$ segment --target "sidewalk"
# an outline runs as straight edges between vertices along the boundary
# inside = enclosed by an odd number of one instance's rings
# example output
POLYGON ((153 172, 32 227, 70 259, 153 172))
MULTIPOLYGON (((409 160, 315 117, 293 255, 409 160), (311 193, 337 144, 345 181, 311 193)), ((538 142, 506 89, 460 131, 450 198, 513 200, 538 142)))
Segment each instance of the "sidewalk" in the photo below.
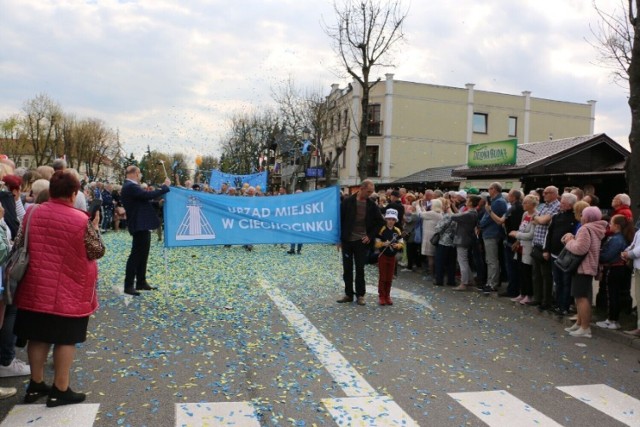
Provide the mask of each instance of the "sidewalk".
MULTIPOLYGON (((622 329, 616 330, 606 329, 596 326, 595 322, 605 319, 596 318, 595 306, 594 308, 591 329, 592 335, 619 343, 636 349, 640 349, 640 337, 635 337, 624 333, 623 330, 635 329, 635 316, 632 316, 634 321, 633 325, 623 325, 622 329)), ((408 275, 414 276, 412 280, 420 282, 428 286, 434 286, 432 282, 424 280, 424 275, 422 271, 412 271, 402 272, 400 267, 398 271, 398 278, 402 278, 406 279, 408 275)), ((533 306, 531 309, 541 316, 546 316, 553 320, 561 322, 566 327, 573 325, 573 321, 569 320, 570 316, 560 317, 547 311, 539 312, 533 306)), ((503 297, 498 297, 495 291, 486 298, 492 298, 498 303, 512 306, 514 304, 509 298, 503 297)), ((472 293, 477 293, 475 289, 464 292, 458 292, 452 291, 450 287, 445 286, 439 289, 446 289, 450 292, 459 294, 472 293)), ((595 279, 593 282, 593 294, 594 300, 599 287, 598 283, 595 279)), ((635 306, 637 299, 633 292, 633 285, 632 287, 632 296, 635 306)), ((625 319, 627 324, 630 319, 625 319)), ((507 283, 503 283, 503 289, 507 283)))

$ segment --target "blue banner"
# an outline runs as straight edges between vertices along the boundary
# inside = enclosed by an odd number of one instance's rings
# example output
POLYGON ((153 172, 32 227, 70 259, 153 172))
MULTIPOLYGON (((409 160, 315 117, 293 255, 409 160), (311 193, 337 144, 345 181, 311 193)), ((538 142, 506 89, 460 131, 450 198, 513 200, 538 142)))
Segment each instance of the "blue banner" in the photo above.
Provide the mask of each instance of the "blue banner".
POLYGON ((334 243, 340 242, 339 203, 339 187, 333 187, 309 192, 278 196, 251 197, 219 195, 173 187, 165 196, 164 210, 165 234, 165 247, 244 244, 334 243))
POLYGON ((227 183, 230 187, 241 188, 246 183, 253 187, 260 186, 263 192, 267 192, 267 171, 253 174, 241 175, 237 175, 220 172, 219 170, 212 170, 209 184, 215 191, 219 191, 223 183, 227 183))

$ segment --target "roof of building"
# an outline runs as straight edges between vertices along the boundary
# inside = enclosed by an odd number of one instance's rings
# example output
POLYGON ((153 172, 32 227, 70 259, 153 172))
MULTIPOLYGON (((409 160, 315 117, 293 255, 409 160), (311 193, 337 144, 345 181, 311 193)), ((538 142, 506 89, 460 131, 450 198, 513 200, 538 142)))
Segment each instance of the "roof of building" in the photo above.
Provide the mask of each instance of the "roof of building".
POLYGON ((464 165, 455 169, 452 173, 459 176, 498 175, 526 174, 543 172, 554 173, 549 170, 543 171, 539 169, 554 169, 553 165, 557 169, 572 173, 589 171, 593 172, 607 170, 611 170, 624 165, 623 159, 630 154, 628 150, 603 133, 590 135, 522 144, 518 144, 517 148, 516 165, 502 165, 479 167, 470 167, 464 165), (607 154, 616 153, 617 157, 608 159, 599 156, 595 149, 603 147, 607 150, 607 154), (578 156, 583 152, 589 156, 578 156))
POLYGON ((462 166, 458 165, 454 165, 452 166, 448 166, 425 169, 405 177, 399 179, 391 183, 392 184, 426 183, 429 182, 459 182, 464 178, 455 177, 451 174, 453 170, 462 166))

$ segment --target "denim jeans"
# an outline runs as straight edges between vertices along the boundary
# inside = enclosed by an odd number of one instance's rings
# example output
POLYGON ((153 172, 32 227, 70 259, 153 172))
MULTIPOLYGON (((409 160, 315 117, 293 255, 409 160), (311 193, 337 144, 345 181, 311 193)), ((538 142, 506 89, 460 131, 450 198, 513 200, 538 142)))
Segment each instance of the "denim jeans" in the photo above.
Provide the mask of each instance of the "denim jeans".
POLYGON ((0 365, 7 366, 12 362, 15 357, 15 351, 16 337, 13 331, 16 317, 17 309, 16 305, 8 305, 5 309, 4 322, 2 328, 0 328, 0 365))

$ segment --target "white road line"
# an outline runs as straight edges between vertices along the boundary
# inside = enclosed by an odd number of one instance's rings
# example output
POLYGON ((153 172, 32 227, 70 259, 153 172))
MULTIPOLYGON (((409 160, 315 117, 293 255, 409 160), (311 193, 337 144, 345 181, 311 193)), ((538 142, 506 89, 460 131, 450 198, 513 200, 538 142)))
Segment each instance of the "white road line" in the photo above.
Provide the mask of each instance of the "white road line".
POLYGON ((279 289, 271 286, 264 280, 258 280, 261 286, 301 337, 348 397, 347 399, 323 399, 323 402, 334 418, 340 425, 344 425, 344 420, 349 419, 348 425, 390 425, 417 426, 418 424, 395 403, 390 396, 380 396, 374 388, 363 378, 328 340, 313 325, 293 303, 283 296, 279 289))
POLYGON ((471 392, 455 393, 449 393, 450 396, 488 425, 492 427, 511 427, 515 425, 519 427, 530 426, 561 427, 561 425, 504 390, 496 391, 471 392))
POLYGON ((640 401, 630 396, 604 384, 595 384, 593 385, 570 386, 556 387, 561 391, 575 398, 600 411, 628 426, 640 426, 640 401))
POLYGON ((180 427, 223 426, 246 427, 260 427, 260 423, 258 419, 257 415, 251 402, 221 402, 219 403, 181 403, 175 405, 176 421, 175 425, 180 427))
MULTIPOLYGON (((434 311, 434 308, 426 301, 424 297, 418 295, 411 292, 396 288, 392 286, 391 291, 391 297, 393 298, 410 300, 426 308, 430 311, 434 311)), ((377 287, 373 286, 366 286, 366 292, 373 295, 377 295, 378 293, 377 287)))
POLYGON ((94 423, 100 404, 78 404, 66 406, 61 406, 53 408, 48 408, 43 404, 30 404, 28 405, 17 405, 12 408, 8 415, 0 425, 0 427, 60 427, 64 426, 83 427, 92 427, 94 423))

